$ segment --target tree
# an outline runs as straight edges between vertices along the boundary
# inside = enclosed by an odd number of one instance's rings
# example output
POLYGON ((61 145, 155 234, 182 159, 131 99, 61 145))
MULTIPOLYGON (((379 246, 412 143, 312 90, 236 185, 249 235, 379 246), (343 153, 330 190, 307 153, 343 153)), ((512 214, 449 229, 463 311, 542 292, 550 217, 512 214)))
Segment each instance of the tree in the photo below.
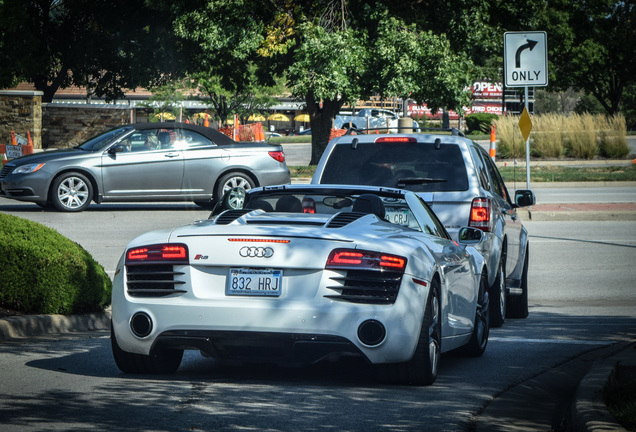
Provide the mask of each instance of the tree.
POLYGON ((636 48, 633 42, 636 38, 636 9, 633 0, 557 0, 549 2, 542 19, 542 23, 548 32, 549 42, 550 78, 551 87, 564 90, 571 86, 595 97, 608 114, 612 115, 620 111, 625 88, 636 82, 636 48))
POLYGON ((197 64, 191 62, 189 66, 214 78, 220 88, 238 92, 250 82, 248 65, 255 64, 259 83, 263 84, 280 74, 284 74, 289 89, 294 96, 305 100, 312 130, 312 163, 316 163, 327 144, 334 118, 344 103, 367 97, 372 93, 425 99, 435 107, 459 108, 467 100, 463 90, 470 82, 471 63, 455 53, 446 38, 423 30, 393 15, 385 2, 370 3, 356 0, 272 0, 265 2, 254 0, 207 0, 194 5, 187 1, 162 3, 176 18, 177 35, 191 41, 197 48, 197 64), (350 8, 359 11, 353 15, 350 8))
POLYGON ((0 86, 7 87, 22 81, 33 83, 37 89, 44 92, 43 101, 51 101, 57 89, 73 85, 86 86, 89 93, 112 100, 123 96, 122 88, 133 89, 139 86, 147 87, 159 84, 180 73, 181 60, 179 56, 188 50, 173 33, 171 18, 145 6, 145 0, 4 0, 0 5, 1 24, 0 37, 0 86))

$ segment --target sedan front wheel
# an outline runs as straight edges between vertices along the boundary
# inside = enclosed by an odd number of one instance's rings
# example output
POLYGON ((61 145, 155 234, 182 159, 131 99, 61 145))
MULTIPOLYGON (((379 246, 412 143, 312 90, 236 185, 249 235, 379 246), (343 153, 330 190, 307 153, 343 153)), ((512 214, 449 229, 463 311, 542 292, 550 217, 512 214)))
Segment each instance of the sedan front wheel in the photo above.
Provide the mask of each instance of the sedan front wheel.
POLYGON ((54 180, 51 191, 50 198, 51 203, 58 211, 73 212, 79 212, 85 210, 90 204, 93 192, 91 182, 83 175, 79 173, 70 172, 61 175, 54 180))

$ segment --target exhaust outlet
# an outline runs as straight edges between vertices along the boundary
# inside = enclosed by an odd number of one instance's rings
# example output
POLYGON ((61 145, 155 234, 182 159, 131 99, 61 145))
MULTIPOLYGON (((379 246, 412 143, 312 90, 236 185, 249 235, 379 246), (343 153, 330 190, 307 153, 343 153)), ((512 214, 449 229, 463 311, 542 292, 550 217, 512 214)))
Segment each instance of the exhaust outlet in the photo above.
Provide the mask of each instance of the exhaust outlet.
POLYGON ((136 312, 132 317, 130 321, 130 326, 132 333, 136 336, 140 338, 144 338, 150 335, 153 328, 153 324, 152 320, 148 314, 144 312, 136 312))
POLYGON ((372 319, 362 322, 358 329, 358 337, 360 341, 364 344, 368 346, 376 346, 380 344, 385 339, 386 335, 386 330, 383 324, 376 320, 372 319))

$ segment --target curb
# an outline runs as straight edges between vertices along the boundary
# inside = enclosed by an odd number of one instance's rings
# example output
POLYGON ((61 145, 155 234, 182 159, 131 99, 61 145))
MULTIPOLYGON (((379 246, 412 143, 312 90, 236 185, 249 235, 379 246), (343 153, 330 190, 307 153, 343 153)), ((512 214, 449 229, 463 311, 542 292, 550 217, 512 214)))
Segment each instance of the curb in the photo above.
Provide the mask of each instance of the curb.
POLYGON ((89 314, 67 315, 35 315, 13 316, 0 319, 0 342, 6 341, 10 339, 21 338, 44 335, 94 330, 106 330, 110 328, 111 313, 110 308, 102 312, 89 314))
POLYGON ((605 431, 628 432, 627 429, 623 428, 609 412, 603 399, 603 391, 608 382, 615 377, 617 365, 624 364, 636 367, 636 344, 630 344, 619 352, 606 359, 595 361, 589 371, 581 381, 577 389, 572 408, 572 422, 573 430, 588 432, 600 432, 605 431))

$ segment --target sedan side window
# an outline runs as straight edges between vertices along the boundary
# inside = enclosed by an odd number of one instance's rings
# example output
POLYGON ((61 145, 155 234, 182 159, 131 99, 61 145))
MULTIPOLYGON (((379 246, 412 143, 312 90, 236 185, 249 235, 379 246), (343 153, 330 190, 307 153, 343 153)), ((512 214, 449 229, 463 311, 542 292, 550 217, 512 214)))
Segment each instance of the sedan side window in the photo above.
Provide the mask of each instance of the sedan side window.
POLYGON ((180 141, 182 146, 191 149, 202 147, 214 146, 214 143, 204 136, 196 132, 188 130, 181 130, 181 137, 180 141))

